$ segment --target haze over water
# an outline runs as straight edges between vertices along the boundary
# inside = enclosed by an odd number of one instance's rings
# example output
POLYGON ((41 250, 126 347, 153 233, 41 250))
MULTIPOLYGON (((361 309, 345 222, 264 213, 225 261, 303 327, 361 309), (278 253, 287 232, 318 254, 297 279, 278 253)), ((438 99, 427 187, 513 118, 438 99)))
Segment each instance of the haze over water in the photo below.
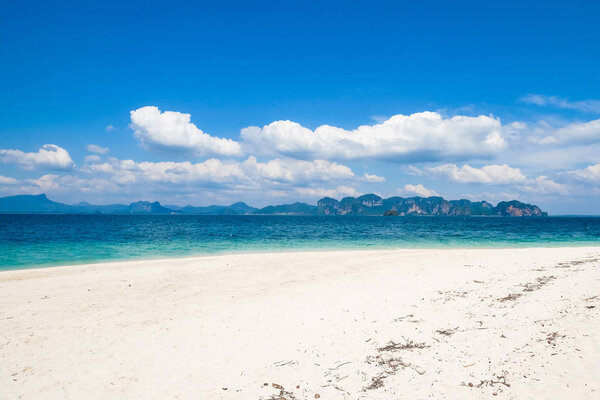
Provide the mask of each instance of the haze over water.
POLYGON ((228 253, 305 250, 400 248, 524 247, 579 245, 600 245, 600 217, 499 218, 495 217, 443 217, 277 216, 88 215, 0 215, 0 269, 13 269, 43 266, 68 265, 115 260, 166 258, 228 253))

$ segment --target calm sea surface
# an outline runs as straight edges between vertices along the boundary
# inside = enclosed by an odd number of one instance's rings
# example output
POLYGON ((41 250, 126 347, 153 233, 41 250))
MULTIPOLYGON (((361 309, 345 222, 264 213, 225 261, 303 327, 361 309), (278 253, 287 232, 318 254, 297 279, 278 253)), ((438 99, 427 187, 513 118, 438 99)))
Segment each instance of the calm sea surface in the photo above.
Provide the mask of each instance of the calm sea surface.
POLYGON ((270 216, 91 215, 0 215, 0 269, 14 269, 41 266, 63 265, 116 260, 162 258, 223 253, 300 250, 398 248, 489 247, 504 247, 600 245, 600 217, 497 218, 491 217, 442 217, 270 216))

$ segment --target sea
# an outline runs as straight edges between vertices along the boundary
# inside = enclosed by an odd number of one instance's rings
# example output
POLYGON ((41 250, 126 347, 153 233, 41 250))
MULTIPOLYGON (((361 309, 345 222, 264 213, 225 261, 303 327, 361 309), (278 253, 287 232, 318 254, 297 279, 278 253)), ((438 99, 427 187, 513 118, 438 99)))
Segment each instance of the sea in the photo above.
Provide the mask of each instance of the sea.
POLYGON ((113 261, 186 257, 218 254, 349 249, 448 248, 495 248, 544 247, 600 245, 600 217, 550 217, 528 218, 490 217, 384 217, 362 216, 262 216, 258 215, 216 216, 186 215, 37 215, 0 215, 0 270, 4 270, 113 261))

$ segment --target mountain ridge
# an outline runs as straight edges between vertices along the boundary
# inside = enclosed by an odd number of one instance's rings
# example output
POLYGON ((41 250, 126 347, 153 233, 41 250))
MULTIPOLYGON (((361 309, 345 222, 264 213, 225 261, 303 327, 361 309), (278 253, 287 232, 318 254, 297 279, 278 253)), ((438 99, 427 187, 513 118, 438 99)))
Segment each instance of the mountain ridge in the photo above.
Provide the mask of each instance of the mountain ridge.
POLYGON ((367 194, 356 197, 346 197, 340 200, 329 197, 321 198, 316 205, 299 202, 255 208, 243 202, 237 202, 227 206, 218 205, 204 206, 163 206, 159 202, 139 201, 129 204, 95 205, 85 202, 72 205, 52 201, 44 194, 38 195, 19 195, 0 198, 0 213, 65 214, 140 214, 163 215, 173 214, 192 215, 354 215, 380 216, 385 214, 389 216, 472 216, 531 217, 548 216, 538 206, 514 200, 500 202, 495 206, 486 201, 473 202, 467 199, 447 200, 440 196, 407 198, 396 196, 384 199, 374 194, 367 194))

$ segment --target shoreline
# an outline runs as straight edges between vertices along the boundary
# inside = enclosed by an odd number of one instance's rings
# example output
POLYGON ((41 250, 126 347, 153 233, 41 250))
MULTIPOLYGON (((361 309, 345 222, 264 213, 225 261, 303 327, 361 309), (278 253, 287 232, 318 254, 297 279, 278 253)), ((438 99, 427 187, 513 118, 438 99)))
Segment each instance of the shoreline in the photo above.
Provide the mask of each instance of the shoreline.
POLYGON ((245 254, 148 261, 133 261, 0 272, 0 360, 0 388, 9 398, 120 398, 287 399, 369 399, 424 398, 473 399, 496 396, 503 398, 593 398, 600 387, 595 378, 600 372, 597 360, 600 355, 600 246, 584 247, 500 249, 409 249, 245 254))
POLYGON ((74 267, 95 266, 107 264, 123 263, 185 261, 188 260, 203 259, 209 257, 219 257, 234 256, 280 254, 311 253, 346 252, 379 251, 430 250, 430 251, 445 250, 508 250, 531 249, 550 249, 561 248, 565 249, 580 248, 600 248, 600 243, 590 242, 563 242, 529 243, 523 242, 522 245, 506 246, 495 246, 477 245, 460 247, 441 245, 437 247, 384 247, 386 246, 327 248, 287 248, 279 250, 262 250, 252 251, 242 250, 238 252, 233 251, 229 251, 210 253, 204 253, 192 255, 183 255, 179 257, 165 256, 134 258, 125 259, 121 258, 111 259, 102 259, 80 263, 67 264, 55 263, 12 266, 7 267, 0 265, 0 274, 15 271, 42 270, 50 268, 67 268, 74 267))

